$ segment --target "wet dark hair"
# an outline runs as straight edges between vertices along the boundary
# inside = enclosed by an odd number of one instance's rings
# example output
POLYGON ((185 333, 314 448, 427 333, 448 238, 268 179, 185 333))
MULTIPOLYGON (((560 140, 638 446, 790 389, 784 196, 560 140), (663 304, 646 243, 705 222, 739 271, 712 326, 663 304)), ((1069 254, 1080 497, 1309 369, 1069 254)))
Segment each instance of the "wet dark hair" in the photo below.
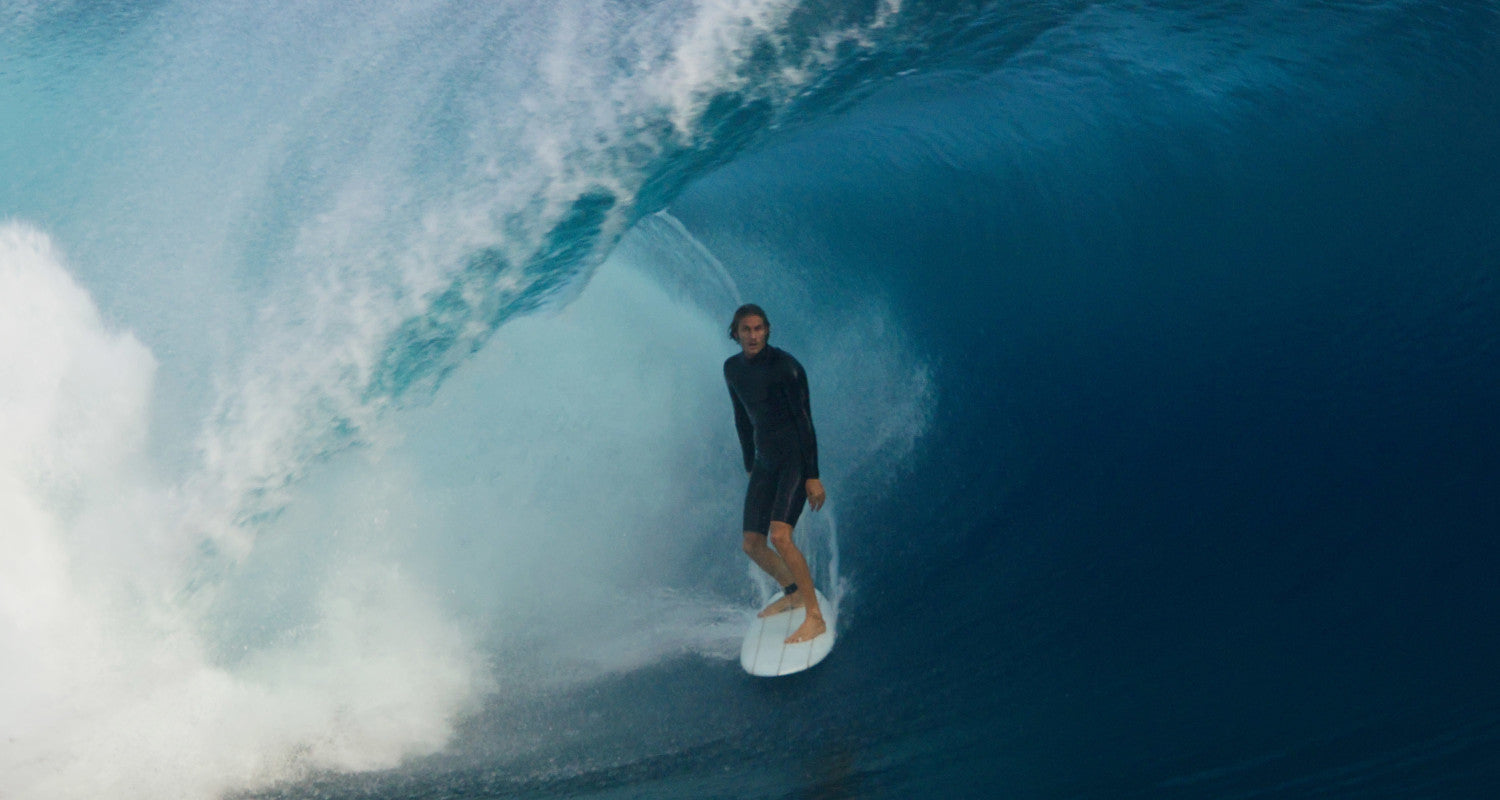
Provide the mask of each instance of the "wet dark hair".
POLYGON ((729 337, 737 342, 737 326, 745 317, 758 316, 765 322, 768 332, 771 325, 768 317, 763 309, 755 304, 744 304, 736 310, 729 327, 729 337))

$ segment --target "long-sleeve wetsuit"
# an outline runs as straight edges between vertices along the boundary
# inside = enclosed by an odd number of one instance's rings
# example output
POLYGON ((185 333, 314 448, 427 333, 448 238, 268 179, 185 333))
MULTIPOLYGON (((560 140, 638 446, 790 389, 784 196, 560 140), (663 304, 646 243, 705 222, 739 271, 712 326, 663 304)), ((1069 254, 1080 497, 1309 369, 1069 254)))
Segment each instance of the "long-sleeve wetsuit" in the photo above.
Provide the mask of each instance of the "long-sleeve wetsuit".
POLYGON ((751 475, 744 512, 744 530, 766 533, 772 520, 795 525, 806 499, 805 481, 819 477, 816 436, 811 416, 807 377, 799 362, 783 350, 768 345, 752 358, 740 353, 724 361, 724 374, 732 401, 746 469, 751 475))

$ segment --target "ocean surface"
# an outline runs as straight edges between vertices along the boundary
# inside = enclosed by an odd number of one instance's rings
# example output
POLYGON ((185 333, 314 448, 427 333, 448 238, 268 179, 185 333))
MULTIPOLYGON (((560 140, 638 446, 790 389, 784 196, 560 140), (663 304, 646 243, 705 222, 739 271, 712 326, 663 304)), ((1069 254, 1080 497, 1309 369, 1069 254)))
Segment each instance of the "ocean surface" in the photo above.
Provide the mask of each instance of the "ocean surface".
POLYGON ((0 0, 0 799, 23 800, 618 798, 1480 798, 1500 795, 1500 6, 1495 0, 598 0, 358 3, 323 0, 0 0), (719 363, 736 350, 724 331, 739 302, 766 306, 774 342, 807 366, 829 505, 797 527, 821 587, 839 607, 839 645, 824 664, 793 678, 752 679, 737 666, 740 632, 771 589, 738 550, 744 476, 719 363))

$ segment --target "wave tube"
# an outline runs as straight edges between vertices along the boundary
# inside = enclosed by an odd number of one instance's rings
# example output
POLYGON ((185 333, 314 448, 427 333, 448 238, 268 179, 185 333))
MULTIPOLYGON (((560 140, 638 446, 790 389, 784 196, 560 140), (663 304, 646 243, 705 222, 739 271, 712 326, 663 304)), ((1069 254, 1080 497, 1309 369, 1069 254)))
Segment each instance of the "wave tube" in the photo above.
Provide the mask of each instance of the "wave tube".
MULTIPOLYGON (((630 255, 664 251, 661 239, 626 244, 576 301, 558 313, 518 319, 423 406, 401 413, 380 441, 312 469, 283 513, 259 526, 256 546, 208 588, 198 586, 204 555, 176 526, 193 516, 167 484, 152 481, 141 443, 154 361, 131 336, 109 335, 39 233, 14 225, 7 230, 6 277, 33 304, 49 299, 68 312, 12 318, 33 336, 8 338, 7 364, 18 364, 32 342, 58 337, 78 342, 73 352, 44 351, 38 378, 14 384, 12 396, 41 408, 73 408, 102 393, 123 398, 104 410, 85 449, 59 434, 37 434, 12 469, 6 514, 26 524, 10 529, 18 581, 6 598, 8 645, 24 658, 8 663, 7 686, 26 687, 28 702, 7 722, 25 745, 8 753, 7 782, 27 793, 170 792, 188 797, 300 774, 307 769, 367 770, 442 747, 454 722, 494 692, 510 701, 688 653, 729 660, 735 652, 745 607, 770 588, 744 579, 736 529, 743 478, 718 364, 731 348, 722 337, 723 320, 680 298, 630 255), (116 504, 123 482, 142 507, 127 516, 116 504), (58 484, 77 495, 65 503, 52 499, 58 484), (36 464, 59 464, 39 480, 36 464)), ((817 396, 843 398, 816 412, 831 453, 828 485, 837 494, 874 490, 853 468, 899 455, 901 442, 867 435, 865 419, 904 408, 912 427, 895 433, 909 446, 925 420, 927 397, 921 365, 900 349, 873 348, 855 365, 842 360, 843 341, 832 335, 805 353, 817 396)), ((818 572, 840 589, 831 508, 801 526, 818 572)), ((681 258, 701 247, 678 241, 681 258)))
MULTIPOLYGON (((457 721, 495 693, 521 693, 637 666, 673 653, 722 649, 724 608, 754 592, 733 549, 718 546, 725 508, 737 494, 717 370, 724 312, 671 299, 668 280, 623 263, 583 287, 626 229, 705 168, 743 147, 796 92, 824 51, 883 21, 881 9, 793 22, 794 3, 756 2, 725 6, 688 3, 470 7, 431 2, 355 12, 338 4, 161 4, 143 9, 7 8, 4 34, 7 154, 3 210, 31 221, 8 224, 0 266, 16 291, 6 293, 6 406, 5 499, 7 560, 2 683, 22 693, 0 723, 16 743, 0 753, 0 792, 20 796, 206 797, 317 771, 375 769, 442 748, 457 721), (528 320, 522 315, 571 300, 565 312, 528 320), (507 334, 466 367, 504 322, 507 334)), ((840 373, 832 350, 798 352, 828 383, 907 381, 906 371, 840 373)), ((833 406, 819 420, 835 431, 854 419, 833 406)))

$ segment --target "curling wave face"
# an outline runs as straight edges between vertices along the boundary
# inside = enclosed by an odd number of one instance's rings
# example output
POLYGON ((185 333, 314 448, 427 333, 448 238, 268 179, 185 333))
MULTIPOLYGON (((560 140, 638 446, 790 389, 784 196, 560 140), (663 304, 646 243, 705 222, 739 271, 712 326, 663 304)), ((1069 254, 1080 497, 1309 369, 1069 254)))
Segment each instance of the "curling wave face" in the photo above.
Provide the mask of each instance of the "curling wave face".
POLYGON ((1497 390, 1496 86, 1495 3, 1283 4, 670 1, 346 6, 336 3, 6 4, 0 21, 0 215, 0 289, 0 795, 208 798, 331 770, 319 794, 403 788, 604 791, 665 773, 663 792, 900 794, 926 787, 1119 797, 1121 788, 1217 797, 1272 787, 1403 780, 1369 765, 1400 752, 1406 779, 1485 773, 1463 758, 1493 727, 1494 634, 1466 623, 1500 607, 1478 566, 1493 562, 1497 390), (740 472, 718 367, 727 313, 744 298, 771 308, 776 341, 805 363, 835 506, 801 525, 851 633, 802 694, 813 764, 739 736, 786 737, 784 702, 725 682, 742 611, 761 592, 734 553, 740 472), (1368 696, 1384 696, 1395 724, 1369 724, 1368 696), (408 765, 365 784, 339 775, 408 765))
MULTIPOLYGON (((367 770, 440 748, 459 719, 496 691, 515 696, 687 652, 724 652, 730 596, 682 560, 707 548, 733 483, 717 470, 719 402, 698 361, 719 359, 718 310, 673 293, 688 284, 624 256, 588 302, 579 292, 631 224, 668 201, 685 183, 756 139, 836 50, 887 24, 888 6, 810 16, 785 2, 468 6, 428 3, 356 13, 337 4, 175 5, 108 11, 32 6, 6 7, 8 139, 6 210, 32 221, 6 226, 7 308, 68 312, 7 318, 29 335, 6 338, 7 409, 58 410, 52 425, 17 424, 7 442, 7 549, 19 553, 6 607, 7 684, 35 699, 8 708, 5 729, 22 738, 5 755, 6 790, 25 796, 210 796, 322 769, 367 770), (512 346, 469 370, 467 388, 436 394, 444 379, 518 314, 576 299, 567 316, 515 327, 512 346), (390 414, 413 399, 444 410, 390 414)), ((847 378, 871 399, 903 396, 888 433, 849 449, 877 461, 889 442, 912 441, 925 416, 922 367, 897 351, 847 378)), ((642 224, 637 250, 700 267, 713 261, 678 224, 642 224)), ((730 595, 757 588, 736 575, 730 595)))

